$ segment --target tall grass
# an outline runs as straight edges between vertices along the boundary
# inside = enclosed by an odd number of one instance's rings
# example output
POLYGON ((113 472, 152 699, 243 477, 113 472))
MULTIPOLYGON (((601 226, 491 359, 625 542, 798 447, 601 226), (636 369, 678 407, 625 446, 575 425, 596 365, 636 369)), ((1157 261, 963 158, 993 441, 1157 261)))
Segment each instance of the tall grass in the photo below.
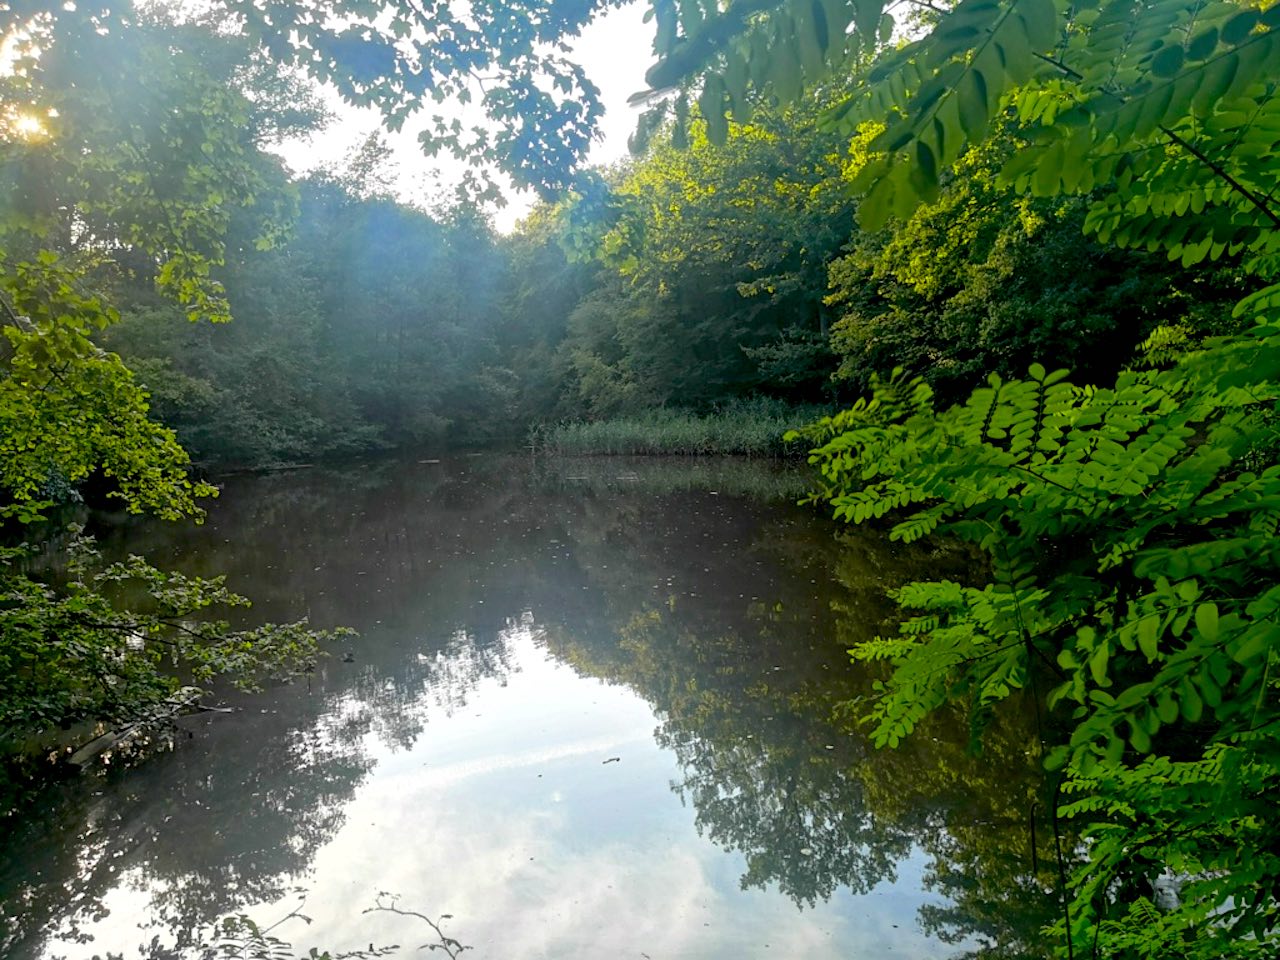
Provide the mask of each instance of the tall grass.
POLYGON ((805 452, 804 444, 785 444, 782 439, 783 434, 829 413, 823 408, 811 406, 799 407, 763 397, 725 405, 713 413, 702 415, 667 409, 659 409, 623 418, 590 422, 565 422, 535 427, 530 434, 530 443, 537 451, 560 455, 722 455, 777 456, 799 455, 805 452))

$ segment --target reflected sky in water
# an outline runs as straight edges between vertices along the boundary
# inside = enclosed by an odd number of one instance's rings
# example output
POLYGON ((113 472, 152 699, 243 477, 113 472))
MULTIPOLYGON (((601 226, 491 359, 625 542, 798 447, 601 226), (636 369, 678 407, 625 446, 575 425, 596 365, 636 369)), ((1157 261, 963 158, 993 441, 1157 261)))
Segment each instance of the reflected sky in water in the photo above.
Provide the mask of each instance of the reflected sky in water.
POLYGON ((433 936, 422 920, 367 910, 382 890, 400 896, 399 906, 435 917, 478 958, 726 957, 763 956, 934 958, 961 954, 991 932, 980 922, 922 923, 921 914, 954 907, 937 880, 937 852, 952 815, 974 823, 974 796, 904 805, 898 784, 928 762, 928 751, 879 761, 837 707, 868 689, 842 653, 856 635, 874 633, 887 613, 882 588, 941 561, 898 553, 881 542, 842 540, 828 521, 790 504, 804 478, 761 464, 458 458, 233 480, 201 530, 137 522, 98 524, 107 552, 134 551, 196 573, 228 572, 233 586, 258 598, 252 616, 354 625, 362 636, 333 651, 312 677, 254 695, 217 695, 236 711, 185 718, 175 748, 126 771, 110 770, 46 790, 0 845, 5 957, 162 956, 150 943, 193 951, 214 920, 237 911, 270 923, 301 903, 312 924, 294 920, 276 932, 302 951, 400 943, 406 955, 433 936))

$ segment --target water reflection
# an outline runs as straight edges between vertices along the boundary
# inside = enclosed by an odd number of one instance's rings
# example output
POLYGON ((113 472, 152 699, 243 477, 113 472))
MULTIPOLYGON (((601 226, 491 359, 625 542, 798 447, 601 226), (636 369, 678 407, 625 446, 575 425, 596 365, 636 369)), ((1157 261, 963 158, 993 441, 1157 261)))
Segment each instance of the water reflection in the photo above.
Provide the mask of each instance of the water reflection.
POLYGON ((6 822, 0 853, 5 957, 89 956, 151 943, 189 945, 218 917, 241 909, 272 920, 305 888, 313 924, 293 932, 324 948, 423 940, 420 922, 362 911, 382 889, 402 894, 404 906, 452 916, 450 931, 488 957, 597 957, 604 953, 722 957, 776 953, 822 956, 1037 956, 1034 931, 1052 909, 1045 870, 1033 874, 1027 822, 1039 786, 1026 761, 1029 727, 1017 714, 1004 716, 984 758, 973 758, 958 722, 940 722, 904 751, 874 753, 839 705, 871 694, 871 677, 851 670, 842 651, 887 617, 883 587, 954 561, 944 556, 901 552, 872 537, 837 536, 827 522, 787 504, 804 479, 757 464, 576 461, 564 464, 481 458, 235 479, 201 531, 115 519, 98 525, 107 551, 130 550, 195 573, 230 572, 232 586, 259 599, 252 616, 355 625, 362 637, 325 661, 310 679, 254 697, 224 696, 239 712, 188 718, 179 748, 136 769, 58 786, 6 822))

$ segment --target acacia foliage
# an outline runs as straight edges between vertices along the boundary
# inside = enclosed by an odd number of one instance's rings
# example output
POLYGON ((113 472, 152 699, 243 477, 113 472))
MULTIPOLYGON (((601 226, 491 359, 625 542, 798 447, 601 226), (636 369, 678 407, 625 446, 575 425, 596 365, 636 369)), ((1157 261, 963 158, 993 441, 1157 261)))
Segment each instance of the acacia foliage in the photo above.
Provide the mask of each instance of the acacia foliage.
MULTIPOLYGON (((855 646, 855 659, 887 661, 893 669, 868 717, 883 745, 899 743, 927 713, 955 696, 970 702, 977 732, 993 704, 1022 688, 1049 699, 1063 725, 1041 727, 1046 764, 1062 778, 1058 815, 1078 820, 1088 844, 1054 940, 1061 952, 1122 956, 1274 956, 1280 865, 1269 801, 1280 781, 1276 530, 1280 495, 1274 419, 1280 394, 1280 333, 1266 288, 1235 308, 1249 329, 1192 348, 1161 336, 1149 352, 1164 368, 1125 371, 1109 387, 1073 387, 1065 374, 1033 364, 1026 379, 991 378, 964 403, 941 410, 926 383, 902 377, 877 383, 871 398, 814 428, 823 490, 840 518, 859 523, 894 514, 894 536, 911 540, 938 534, 972 542, 988 562, 976 585, 934 580, 908 584, 895 594, 905 614, 899 635, 855 646), (1179 890, 1171 900, 1154 892, 1169 881, 1179 890)), ((1106 4, 1067 35, 1052 64, 1067 80, 1028 72, 1008 94, 1023 118, 1045 127, 1003 170, 1016 189, 1052 196, 1087 190, 1113 174, 1116 188, 1093 195, 1084 224, 1101 238, 1163 250, 1185 266, 1232 251, 1266 283, 1277 278, 1273 254, 1280 222, 1258 184, 1275 181, 1269 109, 1276 86, 1275 59, 1252 59, 1271 42, 1274 13, 1227 3, 1164 18, 1176 5, 1128 7, 1106 4), (1049 172, 1009 172, 1026 155, 1049 172), (1213 64, 1231 66, 1227 82, 1208 82, 1213 64), (1059 107, 1073 142, 1066 144, 1054 126, 1059 107)), ((921 88, 938 92, 928 103, 906 100, 887 128, 930 151, 918 121, 959 96, 967 77, 982 76, 980 52, 1000 45, 997 27, 947 33, 981 5, 963 3, 908 55, 899 50, 885 59, 886 76, 926 66, 921 88)), ((928 193, 928 179, 909 172, 882 189, 876 202, 928 193)), ((1037 5, 988 4, 990 14, 1006 25, 1037 5)))
MULTIPOLYGON (((841 361, 834 378, 866 391, 874 375, 886 376, 897 366, 924 377, 944 400, 960 399, 993 372, 1015 378, 1039 358, 1052 357, 1089 383, 1110 378, 1133 357, 1135 350, 1157 326, 1196 336, 1227 332, 1237 324, 1229 318, 1232 307, 1246 292, 1262 285, 1231 262, 1184 268, 1148 251, 1119 251, 1082 234, 1088 198, 1032 198, 998 182, 998 171, 1007 158, 1028 145, 1011 117, 997 134, 961 157, 933 202, 922 204, 911 216, 874 233, 853 230, 841 254, 830 263, 827 302, 832 309, 831 348, 841 361)), ((845 178, 857 178, 866 160, 867 134, 854 141, 845 178)))
POLYGON ((1280 519, 1280 467, 1270 463, 1276 432, 1270 412, 1280 394, 1280 344, 1275 327, 1262 326, 1242 336, 1215 340, 1168 370, 1123 373, 1113 388, 1080 388, 1036 365, 1025 380, 992 380, 963 404, 938 412, 926 383, 902 379, 880 383, 871 398, 813 428, 825 499, 840 519, 858 522, 894 514, 893 538, 909 541, 938 534, 974 543, 990 563, 990 581, 978 587, 945 580, 912 582, 894 593, 907 616, 898 635, 859 644, 851 651, 857 660, 888 660, 894 671, 869 714, 878 744, 896 746, 930 712, 955 696, 968 700, 977 733, 995 703, 1024 688, 1071 713, 1070 735, 1062 744, 1049 739, 1048 767, 1068 771, 1062 815, 1088 823, 1089 861, 1075 877, 1072 940, 1080 947, 1096 935, 1118 952, 1152 906, 1151 895, 1116 901, 1121 879, 1134 874, 1153 881, 1166 869, 1187 878, 1178 915, 1161 919, 1156 944, 1185 956, 1270 955, 1276 944, 1277 836, 1265 808, 1280 783, 1276 662, 1280 655, 1280 556, 1274 535, 1280 519))
POLYGON ((907 217, 921 202, 936 198, 944 174, 969 146, 984 140, 1008 103, 1037 131, 1033 145, 1010 158, 1001 175, 1039 196, 1089 192, 1108 183, 1115 189, 1093 201, 1087 228, 1105 241, 1163 249, 1186 264, 1241 251, 1265 259, 1275 255, 1276 215, 1269 205, 1271 157, 1277 137, 1277 109, 1270 68, 1280 53, 1280 7, 1272 3, 1188 0, 964 0, 938 13, 916 38, 869 57, 893 32, 886 5, 878 0, 823 3, 788 0, 775 5, 734 4, 723 11, 673 4, 656 50, 660 58, 647 77, 654 87, 701 86, 699 103, 714 135, 723 136, 725 111, 747 108, 755 98, 794 101, 803 87, 854 72, 859 81, 830 119, 851 132, 865 120, 885 124, 870 147, 876 158, 864 168, 855 186, 866 194, 858 216, 872 230, 892 216, 907 217), (1190 232, 1182 215, 1193 210, 1210 229, 1190 232))

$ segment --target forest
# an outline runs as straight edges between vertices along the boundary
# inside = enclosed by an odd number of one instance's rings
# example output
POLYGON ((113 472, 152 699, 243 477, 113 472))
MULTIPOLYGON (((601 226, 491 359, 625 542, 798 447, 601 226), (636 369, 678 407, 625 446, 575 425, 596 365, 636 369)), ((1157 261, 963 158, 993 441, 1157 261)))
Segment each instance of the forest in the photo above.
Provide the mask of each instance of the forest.
MULTIPOLYGON (((842 668, 859 680, 842 704, 876 748, 907 751, 944 716, 963 717, 970 754, 1006 753, 1011 709, 1029 710, 1025 746, 1043 777, 1039 829, 1053 838, 1038 937, 975 957, 1268 958, 1280 947, 1280 406, 1280 4, 1270 0, 731 0, 646 0, 653 55, 628 159, 604 168, 585 164, 601 101, 564 43, 619 4, 608 0, 380 4, 361 0, 9 3, 0 7, 0 799, 11 817, 72 731, 138 723, 211 683, 258 689, 284 675, 312 676, 317 656, 351 641, 344 622, 254 621, 227 580, 107 555, 84 525, 88 510, 201 523, 227 475, 378 461, 429 463, 453 453, 750 455, 807 463, 804 501, 842 529, 863 525, 903 552, 925 548, 966 563, 919 564, 880 591, 893 607, 878 635, 854 630, 842 668), (423 149, 471 163, 459 188, 424 207, 397 195, 390 135, 451 99, 476 100, 486 120, 471 130, 437 117, 423 127, 423 149), (384 129, 317 171, 294 177, 278 151, 334 121, 321 88, 383 117, 384 129), (506 235, 491 217, 504 183, 536 192, 537 206, 506 235)), ((654 662, 620 662, 564 635, 548 643, 584 671, 651 691, 680 750, 698 753, 673 686, 654 662)), ((636 617, 625 631, 662 634, 662 621, 636 617)))

